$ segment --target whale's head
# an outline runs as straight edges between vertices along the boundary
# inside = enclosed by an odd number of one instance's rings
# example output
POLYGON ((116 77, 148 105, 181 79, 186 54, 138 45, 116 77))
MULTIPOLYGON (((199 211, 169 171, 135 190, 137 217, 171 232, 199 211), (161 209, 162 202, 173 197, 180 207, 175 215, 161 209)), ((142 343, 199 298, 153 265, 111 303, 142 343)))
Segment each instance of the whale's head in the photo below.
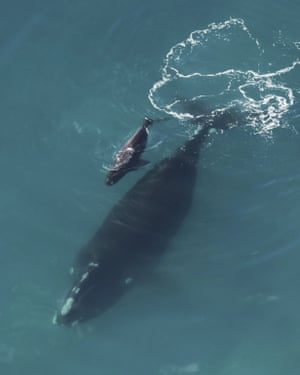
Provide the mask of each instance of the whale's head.
POLYGON ((79 309, 77 307, 79 306, 77 302, 72 297, 68 297, 64 302, 60 309, 55 314, 53 321, 54 324, 61 325, 71 326, 83 320, 82 317, 83 316, 79 309))
POLYGON ((110 170, 106 177, 105 181, 106 185, 110 185, 109 186, 113 185, 119 181, 127 172, 127 170, 128 169, 120 167, 122 168, 115 168, 110 170))
POLYGON ((101 273, 99 268, 99 264, 95 262, 90 262, 86 270, 80 274, 74 283, 54 317, 53 322, 60 325, 73 325, 89 318, 93 315, 95 306, 93 304, 97 299, 99 280, 97 279, 101 278, 101 273))
POLYGON ((124 291, 127 284, 122 283, 122 280, 117 277, 116 279, 111 279, 111 273, 106 271, 96 262, 90 262, 85 270, 80 273, 67 294, 61 306, 60 306, 53 319, 53 323, 59 325, 72 326, 78 323, 94 318, 109 308, 120 296, 124 291))

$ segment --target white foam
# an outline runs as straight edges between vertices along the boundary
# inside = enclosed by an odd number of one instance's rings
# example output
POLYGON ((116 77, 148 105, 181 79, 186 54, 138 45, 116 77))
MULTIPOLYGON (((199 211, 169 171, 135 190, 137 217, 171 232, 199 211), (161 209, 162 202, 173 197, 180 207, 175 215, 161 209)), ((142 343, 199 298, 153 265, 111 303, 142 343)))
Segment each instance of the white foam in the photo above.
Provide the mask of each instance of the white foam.
POLYGON ((73 125, 78 134, 82 134, 83 132, 83 128, 77 121, 73 121, 73 125))
MULTIPOLYGON (((161 71, 161 79, 154 83, 149 92, 148 97, 153 107, 180 120, 194 119, 194 115, 184 108, 184 102, 191 103, 198 99, 212 106, 209 113, 212 117, 220 111, 220 107, 226 110, 233 108, 246 115, 248 125, 254 127, 257 133, 269 133, 274 129, 285 124, 284 117, 295 102, 295 96, 293 90, 284 80, 285 76, 294 71, 300 64, 299 58, 290 59, 286 66, 282 66, 271 71, 272 67, 277 65, 270 61, 266 68, 261 68, 259 64, 268 59, 265 50, 260 43, 251 33, 242 19, 231 19, 219 23, 212 23, 205 29, 193 31, 187 38, 171 47, 166 55, 161 71), (248 51, 249 60, 243 56, 224 53, 229 50, 235 51, 241 48, 248 51), (216 57, 222 53, 224 58, 220 59, 216 57)), ((300 49, 300 42, 293 42, 293 46, 296 51, 300 49)), ((280 58, 282 54, 280 50, 278 54, 280 58)))

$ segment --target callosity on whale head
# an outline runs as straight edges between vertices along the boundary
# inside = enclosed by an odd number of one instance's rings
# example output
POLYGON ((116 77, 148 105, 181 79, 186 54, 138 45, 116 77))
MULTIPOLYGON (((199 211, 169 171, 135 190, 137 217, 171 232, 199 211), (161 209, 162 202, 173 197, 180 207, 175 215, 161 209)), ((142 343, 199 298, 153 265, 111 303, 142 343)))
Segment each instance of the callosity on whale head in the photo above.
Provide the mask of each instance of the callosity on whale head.
POLYGON ((77 323, 86 319, 86 314, 88 310, 90 315, 92 311, 91 306, 91 302, 93 302, 96 297, 95 285, 97 285, 97 281, 100 277, 99 263, 94 262, 90 262, 86 270, 85 270, 78 276, 69 292, 64 300, 63 304, 55 315, 53 320, 55 324, 69 325, 73 325, 77 323))

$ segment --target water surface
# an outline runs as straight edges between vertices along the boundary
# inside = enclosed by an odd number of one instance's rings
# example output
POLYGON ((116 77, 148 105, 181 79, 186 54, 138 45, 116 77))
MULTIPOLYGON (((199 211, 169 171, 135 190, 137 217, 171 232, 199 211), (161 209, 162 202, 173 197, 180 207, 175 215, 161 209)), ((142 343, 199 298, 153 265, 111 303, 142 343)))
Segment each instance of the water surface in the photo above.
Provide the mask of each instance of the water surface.
POLYGON ((299 128, 300 64, 299 3, 295 0, 274 3, 268 0, 256 1, 203 2, 198 0, 130 1, 26 1, 14 0, 0 4, 0 96, 1 110, 0 147, 2 174, 0 186, 1 240, 0 371, 6 374, 53 374, 158 375, 185 374, 276 375, 297 373, 300 364, 299 299, 299 249, 300 147, 299 128), (155 163, 168 155, 192 133, 189 122, 191 106, 182 106, 182 100, 189 104, 201 103, 206 120, 229 110, 236 114, 235 126, 229 130, 212 134, 202 151, 193 206, 180 231, 173 240, 157 271, 157 278, 133 290, 109 311, 98 318, 82 326, 66 329, 52 324, 52 317, 70 285, 69 268, 80 247, 89 239, 113 205, 151 166, 129 175, 111 189, 104 185, 105 168, 111 161, 112 155, 141 122, 144 116, 157 117, 169 114, 173 120, 153 126, 146 158, 155 163))

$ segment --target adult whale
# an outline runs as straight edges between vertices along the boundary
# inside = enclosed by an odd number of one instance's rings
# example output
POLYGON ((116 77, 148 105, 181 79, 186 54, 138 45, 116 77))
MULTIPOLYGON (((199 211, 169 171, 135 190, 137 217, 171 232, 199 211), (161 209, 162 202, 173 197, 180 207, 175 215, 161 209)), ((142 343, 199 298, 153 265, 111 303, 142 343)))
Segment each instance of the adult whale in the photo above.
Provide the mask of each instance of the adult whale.
POLYGON ((74 282, 59 310, 55 315, 54 322, 58 324, 70 325, 94 317, 112 305, 131 287, 144 277, 145 273, 154 269, 166 249, 169 242, 179 228, 187 214, 191 205, 197 172, 197 162, 199 158, 201 145, 208 134, 210 127, 206 126, 190 139, 177 149, 173 155, 164 159, 157 164, 140 179, 112 209, 90 241, 83 248, 78 256, 74 282))

